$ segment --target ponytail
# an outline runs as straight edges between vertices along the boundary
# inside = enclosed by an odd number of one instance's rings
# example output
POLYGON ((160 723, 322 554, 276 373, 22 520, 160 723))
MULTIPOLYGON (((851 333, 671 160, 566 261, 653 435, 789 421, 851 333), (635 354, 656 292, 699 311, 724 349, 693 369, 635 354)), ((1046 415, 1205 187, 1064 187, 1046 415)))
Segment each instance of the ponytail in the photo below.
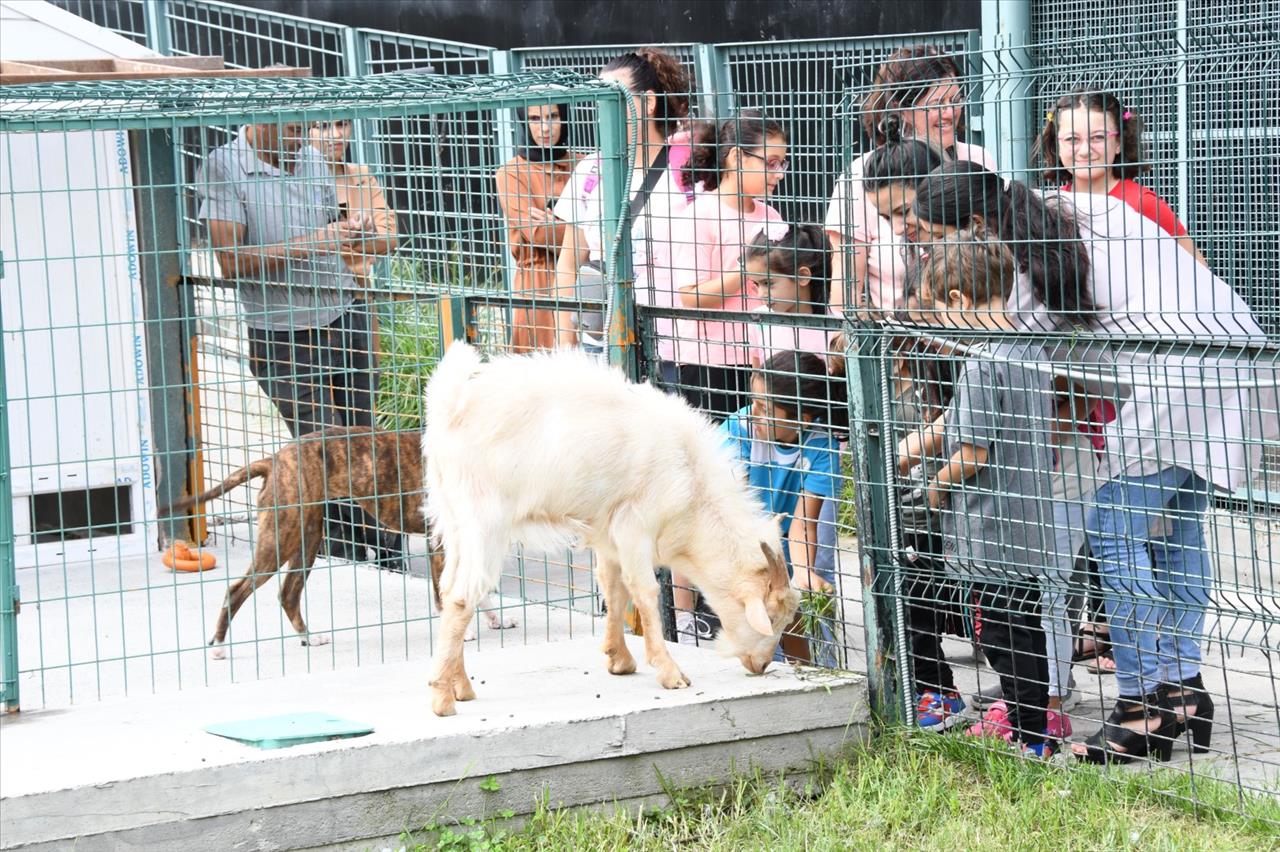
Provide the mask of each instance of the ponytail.
POLYGON ((766 230, 761 232, 746 249, 746 259, 765 258, 771 273, 790 278, 798 278, 798 272, 803 266, 809 269, 809 287, 810 303, 821 306, 825 314, 830 299, 832 252, 830 241, 825 232, 817 225, 792 225, 778 240, 771 240, 766 230))
POLYGON ((743 110, 734 118, 721 122, 718 126, 711 122, 697 122, 691 128, 691 149, 690 158, 681 171, 682 184, 686 187, 694 187, 701 181, 704 190, 714 190, 719 186, 727 167, 727 156, 732 149, 746 150, 764 145, 769 137, 786 138, 786 133, 778 122, 766 118, 757 110, 743 110))
POLYGON ((617 71, 627 71, 631 79, 631 90, 635 93, 653 92, 658 103, 652 120, 664 138, 676 132, 689 113, 689 94, 691 87, 688 75, 678 59, 657 47, 643 47, 613 58, 603 67, 602 72, 617 71))

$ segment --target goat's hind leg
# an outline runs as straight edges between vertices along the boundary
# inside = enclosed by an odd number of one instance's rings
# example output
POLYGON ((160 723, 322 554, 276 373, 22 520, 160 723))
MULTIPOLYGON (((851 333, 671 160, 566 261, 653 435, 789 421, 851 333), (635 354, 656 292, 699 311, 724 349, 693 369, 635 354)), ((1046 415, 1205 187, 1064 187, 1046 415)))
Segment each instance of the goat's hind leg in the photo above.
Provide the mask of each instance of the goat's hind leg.
POLYGON ((443 535, 446 565, 442 579, 443 601, 440 633, 430 681, 432 708, 435 715, 444 716, 455 714, 454 702, 475 699, 475 692, 466 673, 463 655, 465 633, 479 602, 498 579, 509 538, 505 535, 485 534, 479 530, 496 529, 498 525, 475 523, 474 529, 461 535, 443 535))

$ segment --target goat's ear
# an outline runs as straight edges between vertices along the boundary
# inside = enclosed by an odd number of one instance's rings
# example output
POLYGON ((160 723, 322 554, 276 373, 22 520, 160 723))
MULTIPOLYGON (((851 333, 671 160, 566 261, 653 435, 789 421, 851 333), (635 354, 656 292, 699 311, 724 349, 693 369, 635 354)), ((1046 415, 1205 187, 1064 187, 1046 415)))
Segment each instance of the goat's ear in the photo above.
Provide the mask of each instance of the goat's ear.
POLYGON ((769 567, 769 584, 772 589, 784 589, 789 585, 790 579, 786 567, 785 562, 777 551, 772 548, 768 542, 762 541, 760 545, 769 567))
POLYGON ((774 631, 763 599, 759 597, 754 597, 745 602, 745 617, 749 626, 764 636, 772 636, 774 631))

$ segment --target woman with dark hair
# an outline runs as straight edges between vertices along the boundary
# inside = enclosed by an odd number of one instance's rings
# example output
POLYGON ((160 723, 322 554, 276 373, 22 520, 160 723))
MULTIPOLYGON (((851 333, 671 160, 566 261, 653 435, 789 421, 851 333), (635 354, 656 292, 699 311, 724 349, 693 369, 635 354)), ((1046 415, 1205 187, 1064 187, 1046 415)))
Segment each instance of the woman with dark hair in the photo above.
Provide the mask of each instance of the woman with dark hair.
POLYGON ((1151 170, 1150 163, 1144 160, 1143 121, 1134 110, 1124 107, 1116 96, 1110 93, 1078 89, 1058 99, 1046 115, 1046 123, 1036 142, 1035 156, 1044 163, 1046 181, 1062 185, 1062 191, 1112 196, 1120 199, 1157 224, 1203 264, 1207 264, 1175 212, 1157 193, 1137 182, 1136 178, 1151 170))
MULTIPOLYGON (((922 141, 952 159, 977 162, 994 171, 995 159, 983 148, 959 140, 964 131, 965 100, 960 69, 955 60, 929 45, 916 45, 895 51, 876 72, 873 88, 863 103, 861 122, 867 137, 874 146, 910 139, 922 141)), ((872 249, 883 243, 893 241, 891 221, 876 210, 864 193, 864 167, 870 151, 855 159, 836 183, 824 224, 832 242, 836 263, 834 280, 839 284, 848 279, 856 307, 862 305, 864 282, 873 282, 872 292, 901 291, 906 274, 905 265, 895 261, 896 253, 872 249), (852 269, 844 269, 844 246, 851 246, 852 269)), ((844 303, 844 285, 833 287, 832 308, 840 309, 844 303)), ((920 179, 925 172, 900 177, 920 179)), ((898 306, 872 305, 885 309, 898 306)))
POLYGON ((976 225, 1007 244, 1018 263, 1019 278, 1010 307, 1029 330, 1052 331, 1090 323, 1094 310, 1090 289, 1090 263, 1075 217, 1067 206, 1046 199, 1019 181, 1007 181, 977 163, 960 161, 937 169, 917 185, 910 223, 920 243, 941 239, 976 225))
MULTIPOLYGON (((518 111, 525 142, 518 153, 495 173, 499 201, 507 223, 509 248, 516 262, 516 275, 511 287, 514 295, 547 297, 553 294, 555 283, 555 262, 568 226, 556 219, 549 208, 559 197, 581 157, 572 152, 569 145, 570 105, 532 105, 518 111)), ((512 310, 510 347, 513 352, 526 352, 536 348, 553 348, 556 343, 556 313, 548 309, 519 307, 512 310)))
MULTIPOLYGON (((687 136, 680 129, 689 112, 690 80, 679 61, 659 48, 647 47, 617 56, 605 65, 599 77, 623 86, 631 93, 638 121, 630 126, 630 140, 635 152, 630 187, 633 203, 646 186, 646 178, 655 177, 631 226, 632 265, 637 303, 668 308, 677 304, 670 278, 671 260, 670 228, 673 217, 689 204, 693 189, 680 184, 680 166, 689 155, 687 136)), ((578 164, 551 211, 558 220, 567 224, 556 268, 557 295, 570 300, 579 294, 578 277, 598 275, 601 259, 603 213, 599 154, 592 154, 578 164)), ((581 344, 590 351, 601 351, 604 345, 602 318, 560 312, 558 343, 569 346, 581 344)), ((675 367, 673 321, 661 317, 653 323, 658 341, 659 372, 667 381, 675 382, 675 367)))

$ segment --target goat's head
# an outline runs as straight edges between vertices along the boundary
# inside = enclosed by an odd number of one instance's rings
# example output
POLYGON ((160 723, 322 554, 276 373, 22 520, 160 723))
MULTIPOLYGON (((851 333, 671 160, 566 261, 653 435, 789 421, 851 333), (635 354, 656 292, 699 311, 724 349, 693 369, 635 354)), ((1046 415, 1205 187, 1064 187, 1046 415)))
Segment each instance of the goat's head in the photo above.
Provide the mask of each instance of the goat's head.
POLYGON ((729 594, 729 600, 715 607, 723 628, 718 638, 718 648, 723 655, 737 657, 744 667, 753 674, 762 674, 773 657, 783 631, 791 622, 799 604, 799 594, 791 585, 785 563, 781 555, 781 536, 775 531, 769 540, 760 540, 758 558, 750 560, 753 564, 739 566, 740 572, 729 594))

